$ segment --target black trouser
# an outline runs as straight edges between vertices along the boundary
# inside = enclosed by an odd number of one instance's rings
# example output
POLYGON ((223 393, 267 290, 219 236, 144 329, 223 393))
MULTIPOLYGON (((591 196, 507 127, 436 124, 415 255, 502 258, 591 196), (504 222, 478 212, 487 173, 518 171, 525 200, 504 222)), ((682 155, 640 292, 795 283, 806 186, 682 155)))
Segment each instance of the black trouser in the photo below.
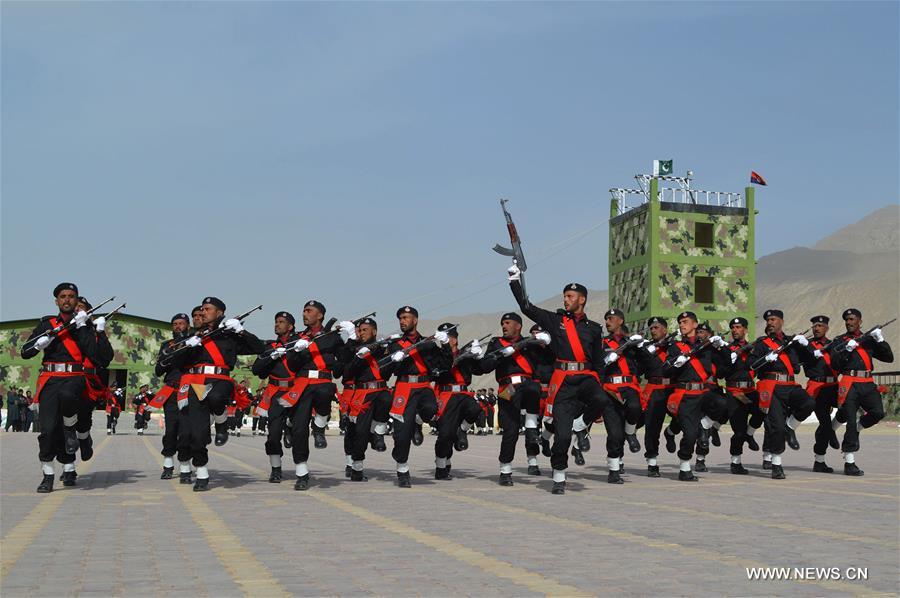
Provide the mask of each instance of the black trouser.
POLYGON ((633 425, 638 426, 643 423, 643 413, 640 398, 640 392, 630 387, 622 387, 620 393, 625 402, 624 405, 624 422, 633 425))
POLYGON ((857 382, 850 385, 849 391, 841 409, 846 416, 847 422, 841 449, 844 452, 855 452, 859 450, 859 431, 857 427, 856 413, 860 408, 866 412, 859 418, 859 425, 863 428, 871 427, 880 421, 885 415, 882 396, 873 382, 857 382))
POLYGON ((437 422, 437 437, 434 450, 436 458, 447 458, 451 456, 454 442, 457 438, 457 433, 463 420, 473 424, 478 418, 478 414, 483 411, 477 401, 470 395, 459 393, 453 393, 449 397, 443 412, 437 422))
POLYGON ((398 463, 407 463, 411 444, 416 425, 417 413, 423 422, 430 422, 435 416, 437 409, 436 398, 433 389, 425 387, 412 389, 406 403, 403 414, 403 421, 395 421, 393 427, 394 447, 392 451, 392 457, 398 463))
POLYGON ((93 411, 97 403, 84 395, 78 405, 78 420, 75 426, 79 439, 86 438, 90 433, 92 426, 93 411))
POLYGON ((38 438, 39 446, 39 457, 42 462, 49 462, 55 458, 61 463, 65 464, 74 462, 76 456, 65 453, 63 431, 64 425, 63 418, 75 418, 86 389, 85 379, 81 376, 52 376, 43 387, 40 394, 39 418, 41 427, 41 431, 38 438))
POLYGON ((352 455, 352 449, 354 442, 354 437, 357 433, 357 428, 355 424, 347 419, 346 418, 344 425, 344 436, 343 440, 344 452, 345 455, 352 455))
POLYGON ((259 416, 259 424, 258 431, 265 434, 267 429, 269 420, 268 416, 259 416))
POLYGON ((272 455, 283 456, 282 442, 286 418, 290 417, 291 408, 284 407, 277 399, 284 395, 286 391, 282 391, 276 393, 272 396, 266 419, 268 420, 267 435, 265 445, 266 455, 272 455))
MULTIPOLYGON (((214 416, 217 421, 221 419, 225 412, 228 403, 232 397, 234 386, 231 380, 207 379, 205 385, 209 390, 204 398, 198 397, 195 391, 195 385, 190 384, 188 394, 188 414, 191 456, 193 465, 198 468, 204 466, 209 462, 207 446, 211 442, 210 423, 210 417, 214 416)), ((226 429, 224 422, 215 424, 217 431, 226 429)))
POLYGON ((7 416, 6 423, 4 429, 7 433, 11 426, 15 432, 20 430, 19 418, 14 419, 12 415, 14 412, 18 417, 18 409, 16 406, 7 409, 7 416))
MULTIPOLYGON (((494 405, 489 405, 485 414, 486 424, 489 430, 493 430, 495 422, 495 409, 494 405)), ((518 431, 518 425, 517 428, 518 431)))
POLYGON ((171 457, 177 454, 177 459, 182 462, 191 459, 190 422, 187 409, 178 409, 177 395, 173 394, 164 403, 163 410, 165 429, 162 441, 162 449, 161 454, 165 457, 171 457))
POLYGON ((295 464, 306 462, 310 453, 309 444, 310 426, 313 408, 320 415, 329 415, 331 406, 331 402, 335 394, 336 389, 334 383, 324 383, 322 384, 310 384, 304 390, 299 399, 290 412, 291 424, 291 447, 293 459, 295 464))
MULTIPOLYGON (((728 404, 726 398, 718 387, 702 395, 701 402, 701 417, 706 416, 712 420, 720 424, 725 424, 728 420, 729 415, 728 404)), ((709 448, 707 444, 706 446, 698 446, 696 450, 698 456, 706 456, 709 452, 709 448)))
MULTIPOLYGON (((551 465, 554 470, 567 470, 569 450, 571 443, 573 421, 580 415, 588 425, 603 412, 608 434, 612 434, 610 430, 610 422, 606 420, 607 414, 615 409, 610 406, 611 401, 603 390, 597 379, 589 375, 568 375, 562 382, 553 403, 552 414, 554 426, 554 440, 551 449, 551 465)), ((622 419, 611 415, 620 429, 616 439, 623 437, 622 419)), ((607 446, 611 443, 608 437, 607 446)))
POLYGON ((764 449, 777 456, 784 452, 786 443, 786 422, 789 415, 793 415, 796 420, 803 421, 814 411, 814 401, 799 384, 779 384, 774 387, 771 403, 765 419, 766 429, 766 440, 764 449))
MULTIPOLYGON (((603 420, 607 433, 606 445, 608 458, 620 458, 624 456, 625 431, 624 428, 626 420, 627 400, 624 403, 619 401, 615 396, 604 393, 608 398, 608 402, 603 411, 603 420)), ((636 394, 633 389, 621 389, 626 392, 620 392, 620 395, 624 400, 629 391, 636 394)), ((585 422, 590 426, 593 420, 589 421, 585 417, 585 422)), ((640 406, 638 398, 638 408, 640 406)))
POLYGON ((825 386, 821 386, 813 399, 815 403, 814 412, 818 421, 818 425, 815 432, 815 440, 813 449, 814 455, 825 455, 828 447, 831 436, 834 432, 832 425, 831 413, 833 408, 838 408, 838 386, 836 383, 825 386))
POLYGON ((671 388, 660 388, 652 391, 649 398, 646 411, 644 413, 645 429, 644 438, 645 458, 655 458, 659 456, 659 452, 660 436, 667 412, 667 402, 672 390, 671 388))
POLYGON ((118 417, 118 412, 112 412, 107 415, 107 429, 114 429, 117 423, 118 417))
MULTIPOLYGON (((476 427, 480 429, 486 427, 487 423, 487 417, 484 411, 484 409, 479 406, 481 408, 481 412, 478 416, 475 423, 476 427)), ((503 425, 501 422, 501 428, 503 425)))
POLYGON ((676 415, 673 419, 674 425, 670 426, 673 430, 680 429, 682 436, 677 453, 680 460, 688 461, 692 458, 697 438, 699 434, 700 422, 702 418, 702 407, 705 397, 709 392, 701 393, 685 393, 682 398, 676 415))
POLYGON ((145 418, 144 413, 140 413, 136 411, 134 415, 135 420, 134 423, 134 427, 137 429, 146 429, 148 426, 147 420, 145 418))
MULTIPOLYGON (((514 458, 519 435, 518 426, 513 423, 520 421, 520 415, 523 409, 528 414, 537 415, 540 408, 541 388, 538 383, 531 381, 525 381, 508 390, 513 392, 507 401, 502 396, 498 399, 499 425, 503 432, 500 447, 499 460, 500 464, 507 464, 512 462, 514 458)), ((526 444, 526 453, 528 457, 536 456, 539 451, 539 445, 535 443, 530 445, 526 444)))
POLYGON ((748 418, 752 420, 753 416, 758 414, 764 417, 764 413, 758 409, 758 394, 755 390, 749 389, 741 394, 743 400, 730 391, 726 391, 726 403, 729 422, 733 432, 730 441, 730 453, 733 457, 742 455, 743 447, 747 437, 748 423, 748 418))
POLYGON ((351 436, 353 440, 350 453, 354 461, 363 461, 368 447, 372 422, 384 422, 388 418, 391 405, 391 392, 386 389, 381 391, 368 394, 365 399, 365 403, 356 418, 356 422, 347 427, 354 428, 352 435, 348 432, 347 436, 351 436))

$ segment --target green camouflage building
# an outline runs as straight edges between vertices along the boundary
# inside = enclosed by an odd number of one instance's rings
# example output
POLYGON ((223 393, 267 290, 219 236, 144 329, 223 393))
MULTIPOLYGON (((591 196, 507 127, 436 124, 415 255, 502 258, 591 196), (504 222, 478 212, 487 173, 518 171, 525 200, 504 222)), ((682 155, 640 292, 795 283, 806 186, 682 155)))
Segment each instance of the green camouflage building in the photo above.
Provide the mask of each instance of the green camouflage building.
POLYGON ((743 194, 692 189, 689 177, 636 175, 640 189, 613 188, 611 192, 609 235, 609 304, 627 313, 627 323, 631 330, 642 331, 650 315, 665 316, 670 323, 670 332, 675 330, 674 318, 685 309, 696 312, 701 322, 708 321, 713 330, 725 332, 730 318, 742 315, 750 324, 750 335, 754 335, 755 311, 754 188, 746 187, 743 194), (665 182, 676 183, 671 187, 660 187, 665 182))
MULTIPOLYGON (((167 321, 126 314, 119 314, 107 324, 106 331, 114 351, 114 357, 106 374, 106 381, 115 381, 126 390, 128 399, 144 384, 150 385, 151 390, 159 390, 163 381, 154 375, 157 353, 162 342, 171 337, 171 324, 167 321)), ((9 388, 22 388, 34 390, 39 372, 41 361, 40 354, 29 361, 22 358, 19 352, 21 347, 38 323, 37 319, 0 322, 0 391, 3 397, 9 388)), ((253 357, 241 357, 232 375, 238 381, 244 378, 250 379, 252 388, 257 387, 258 381, 249 370, 253 357)))

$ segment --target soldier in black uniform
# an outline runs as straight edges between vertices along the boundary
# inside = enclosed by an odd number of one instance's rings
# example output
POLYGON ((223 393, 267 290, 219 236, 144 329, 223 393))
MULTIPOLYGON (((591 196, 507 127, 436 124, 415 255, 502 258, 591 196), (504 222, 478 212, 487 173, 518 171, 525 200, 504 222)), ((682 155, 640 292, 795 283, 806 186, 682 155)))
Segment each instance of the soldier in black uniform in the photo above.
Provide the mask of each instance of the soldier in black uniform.
POLYGON ((132 404, 135 409, 134 416, 134 425, 138 435, 143 435, 145 430, 148 428, 149 414, 147 407, 153 395, 149 390, 149 385, 144 384, 139 387, 139 392, 132 398, 132 404))
POLYGON ((72 486, 75 482, 75 454, 79 448, 76 427, 79 407, 86 390, 86 383, 83 363, 86 358, 96 363, 102 362, 102 357, 98 355, 97 334, 86 311, 76 311, 78 289, 74 283, 60 283, 53 291, 59 315, 43 317, 19 352, 24 359, 31 359, 43 350, 42 365, 34 401, 40 405, 38 413, 41 431, 38 438, 43 479, 37 489, 39 493, 52 492, 55 473, 53 463, 54 458, 63 464, 62 482, 72 486), (59 323, 68 326, 56 335, 49 334, 59 323))
POLYGON ((540 432, 539 428, 541 393, 540 373, 541 359, 545 349, 551 342, 550 335, 545 332, 536 332, 534 337, 522 338, 522 317, 514 311, 501 315, 502 336, 492 338, 488 343, 486 355, 478 366, 483 373, 494 371, 499 388, 498 403, 500 427, 503 431, 499 454, 500 470, 499 485, 512 486, 512 464, 518 440, 518 424, 520 412, 525 411, 525 445, 529 475, 541 475, 537 458, 539 451, 540 432))
POLYGON ((697 329, 697 335, 701 343, 709 342, 715 351, 710 374, 707 381, 710 392, 704 394, 701 401, 701 418, 696 450, 697 456, 694 471, 699 472, 708 472, 705 462, 706 455, 708 455, 710 442, 715 446, 720 446, 721 442, 718 431, 722 424, 728 422, 728 408, 725 394, 718 383, 718 379, 725 376, 721 371, 730 365, 730 350, 727 350, 728 343, 714 332, 707 321, 699 325, 697 329))
MULTIPOLYGON (((655 316, 648 319, 650 342, 641 346, 641 350, 645 352, 643 373, 646 383, 641 393, 641 403, 645 425, 644 446, 648 477, 660 477, 658 461, 660 436, 667 412, 667 401, 674 388, 669 377, 663 374, 663 368, 667 358, 671 342, 668 332, 667 321, 661 317, 655 316)), ((674 452, 674 435, 670 440, 674 452)))
POLYGON ((836 340, 836 344, 832 345, 829 351, 832 357, 832 365, 841 375, 838 394, 838 402, 847 419, 847 426, 841 447, 844 457, 844 474, 852 476, 862 476, 864 472, 855 464, 855 454, 859 449, 859 431, 872 426, 879 422, 885 414, 882 397, 872 377, 874 359, 887 363, 892 363, 894 358, 891 348, 884 338, 880 328, 875 328, 864 335, 861 330, 862 318, 861 311, 852 307, 842 313, 847 332, 836 340), (857 418, 857 413, 860 409, 864 411, 863 415, 857 418))
POLYGON ((207 447, 210 442, 210 417, 214 417, 216 446, 224 445, 228 439, 226 408, 234 393, 234 382, 230 376, 238 355, 254 355, 262 352, 263 344, 256 336, 245 330, 239 319, 225 319, 226 305, 218 298, 209 295, 201 302, 203 326, 199 332, 211 331, 211 335, 202 338, 196 334, 186 339, 185 344, 187 349, 172 356, 172 365, 182 371, 178 397, 179 402, 186 400, 190 425, 191 455, 197 477, 193 488, 195 492, 208 490, 209 480, 207 447))
POLYGON ((203 326, 203 315, 202 306, 197 306, 192 309, 191 315, 191 326, 189 332, 192 334, 200 330, 203 326))
MULTIPOLYGON (((569 447, 572 441, 574 421, 580 417, 584 423, 593 422, 602 412, 607 431, 607 447, 616 446, 623 442, 624 428, 610 399, 602 389, 596 368, 603 365, 602 326, 588 319, 584 311, 587 295, 587 288, 577 283, 567 284, 563 290, 563 310, 552 312, 533 305, 525 295, 520 280, 521 272, 515 264, 508 269, 510 288, 522 312, 549 333, 556 358, 555 370, 551 380, 547 411, 553 421, 555 429, 551 460, 553 471, 553 494, 564 494, 569 447)), ((579 450, 588 451, 590 446, 586 428, 575 433, 579 450)))
MULTIPOLYGON (((551 448, 550 441, 553 437, 552 424, 544 419, 549 390, 549 383, 554 371, 555 355, 549 344, 541 349, 533 350, 536 355, 535 370, 535 380, 540 383, 541 391, 538 415, 539 428, 541 433, 540 439, 541 453, 546 457, 551 457, 551 448)), ((539 333, 546 332, 537 324, 533 324, 528 333, 532 338, 536 338, 539 333)))
POLYGON ((187 338, 190 323, 188 315, 180 312, 171 318, 172 338, 163 342, 160 347, 155 368, 155 376, 163 378, 163 385, 150 402, 151 407, 163 410, 164 423, 165 429, 162 440, 163 470, 159 479, 171 479, 174 472, 174 456, 178 458, 179 464, 180 484, 191 484, 190 424, 187 409, 179 407, 177 395, 182 371, 170 364, 165 366, 161 362, 165 352, 172 344, 187 338))
POLYGON ((731 459, 730 470, 732 474, 745 475, 749 472, 742 464, 743 445, 747 440, 748 419, 753 414, 763 415, 759 408, 759 399, 750 369, 750 351, 752 346, 746 339, 748 321, 742 317, 735 317, 729 323, 732 340, 725 349, 728 354, 728 360, 719 372, 720 377, 725 379, 726 402, 728 413, 728 419, 733 432, 730 441, 730 451, 731 459))
MULTIPOLYGON (((105 332, 106 318, 98 317, 92 321, 96 334, 97 350, 96 361, 86 356, 83 363, 86 385, 86 390, 79 407, 78 420, 76 424, 76 435, 79 441, 81 461, 88 461, 93 455, 93 440, 91 436, 91 431, 94 411, 97 406, 97 402, 104 399, 108 390, 101 377, 102 373, 106 371, 114 355, 113 349, 105 332)), ((85 298, 79 295, 76 311, 88 311, 92 309, 92 304, 85 298)), ((75 476, 71 475, 69 481, 74 483, 75 476)))
POLYGON ((825 457, 829 444, 836 449, 840 448, 831 416, 832 410, 838 408, 838 375, 831 366, 832 360, 830 353, 821 351, 830 341, 827 336, 830 319, 823 314, 811 318, 813 337, 808 345, 812 352, 807 352, 803 361, 804 372, 808 378, 806 391, 813 399, 815 403, 814 411, 819 422, 815 434, 813 472, 832 473, 833 469, 826 464, 825 457))
POLYGON ((432 421, 437 412, 437 399, 431 384, 435 370, 439 370, 446 360, 442 347, 450 342, 447 332, 437 331, 430 339, 426 339, 417 331, 418 313, 416 309, 408 305, 398 309, 397 314, 402 337, 393 341, 388 349, 395 364, 394 373, 396 377, 390 414, 395 421, 393 427, 394 445, 392 456, 395 461, 399 488, 411 488, 408 460, 411 443, 422 444, 421 424, 432 421), (411 346, 421 342, 416 348, 411 346))
POLYGON ((814 411, 814 401, 794 379, 800 368, 801 360, 808 351, 808 340, 803 334, 788 338, 783 332, 783 311, 771 309, 764 313, 767 335, 756 341, 750 355, 751 365, 759 364, 755 369, 758 379, 757 385, 760 409, 766 413, 765 418, 767 446, 772 455, 772 479, 785 479, 781 458, 786 442, 794 450, 800 449, 795 432, 796 427, 814 411))
POLYGON ((116 382, 112 382, 107 400, 107 435, 115 435, 117 422, 123 405, 125 401, 125 394, 124 389, 118 387, 116 382))

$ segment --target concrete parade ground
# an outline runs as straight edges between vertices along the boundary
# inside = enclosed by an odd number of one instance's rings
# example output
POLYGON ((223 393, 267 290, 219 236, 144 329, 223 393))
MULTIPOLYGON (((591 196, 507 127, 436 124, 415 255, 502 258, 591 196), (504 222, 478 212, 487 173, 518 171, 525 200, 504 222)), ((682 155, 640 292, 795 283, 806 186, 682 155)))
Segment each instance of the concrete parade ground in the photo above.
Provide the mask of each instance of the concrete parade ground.
POLYGON ((397 489, 390 453, 368 453, 368 483, 352 483, 344 477, 343 439, 332 429, 327 449, 311 451, 312 486, 308 492, 293 491, 293 469, 286 458, 284 483, 268 484, 268 463, 260 436, 232 437, 224 448, 210 447, 211 491, 198 494, 176 480, 161 481, 160 435, 154 424, 147 436, 138 437, 123 416, 120 435, 108 436, 95 426, 95 457, 78 465, 77 487, 65 488, 58 479, 51 494, 34 493, 40 479, 36 433, 0 434, 1 596, 99 596, 382 595, 418 596, 565 595, 741 596, 760 595, 897 595, 900 570, 900 430, 889 421, 863 432, 857 460, 866 475, 860 479, 843 476, 840 452, 828 451, 832 475, 812 473, 812 425, 804 425, 798 434, 802 449, 784 453, 786 480, 774 481, 761 468, 761 452, 744 452, 750 476, 730 475, 726 428, 722 429, 723 446, 713 448, 700 483, 678 482, 676 456, 661 454, 662 479, 647 479, 642 453, 625 455, 625 485, 607 485, 603 433, 595 432, 585 468, 570 463, 567 495, 551 496, 548 459, 540 457, 543 477, 527 477, 523 443, 518 444, 513 488, 497 485, 499 436, 470 436, 470 450, 453 455, 453 481, 433 480, 433 435, 411 451, 412 490, 397 489), (786 567, 783 579, 749 579, 754 568, 786 567))

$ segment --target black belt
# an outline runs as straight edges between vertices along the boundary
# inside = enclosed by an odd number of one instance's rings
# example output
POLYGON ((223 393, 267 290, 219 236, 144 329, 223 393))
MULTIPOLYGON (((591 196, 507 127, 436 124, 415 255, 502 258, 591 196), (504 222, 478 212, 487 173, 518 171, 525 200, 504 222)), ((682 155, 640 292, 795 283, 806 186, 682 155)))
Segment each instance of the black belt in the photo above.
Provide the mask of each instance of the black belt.
POLYGON ((344 390, 354 390, 355 388, 355 383, 347 382, 342 384, 342 386, 344 390))
POLYGON ((430 380, 429 376, 425 375, 402 375, 397 378, 398 382, 415 383, 429 382, 430 380))
POLYGON ((686 383, 679 383, 677 388, 688 390, 704 390, 708 388, 707 383, 701 383, 690 382, 686 383))
POLYGON ((726 381, 726 387, 730 388, 734 388, 749 389, 754 387, 753 381, 744 381, 730 382, 726 381))
POLYGON ((795 378, 793 375, 784 374, 776 373, 769 373, 763 375, 762 379, 767 380, 772 380, 780 382, 794 382, 795 378))
POLYGON ((441 392, 467 392, 468 390, 466 385, 453 384, 455 385, 441 385, 437 388, 441 392))
POLYGON ((630 375, 626 376, 620 376, 612 376, 604 378, 603 382, 610 384, 624 384, 631 383, 635 381, 635 377, 630 375))
POLYGON ((297 377, 302 378, 313 379, 317 379, 332 380, 332 375, 330 371, 324 370, 301 370, 297 372, 297 377))
POLYGON ((589 363, 585 362, 569 361, 557 360, 555 364, 555 368, 560 370, 569 371, 581 371, 591 369, 589 363))
POLYGON ((871 377, 873 372, 866 370, 850 370, 846 371, 843 371, 842 374, 847 376, 864 378, 871 377))
POLYGON ((90 368, 85 368, 82 364, 60 363, 44 363, 41 367, 41 372, 58 373, 73 373, 96 374, 96 369, 90 368))
POLYGON ((203 366, 197 366, 189 368, 186 373, 191 374, 196 374, 219 375, 228 374, 231 368, 206 365, 203 366))
POLYGON ((514 385, 523 383, 527 381, 531 381, 534 379, 532 377, 527 375, 521 374, 516 374, 505 377, 498 382, 501 385, 514 385))
POLYGON ((374 381, 368 382, 358 384, 357 387, 359 389, 363 389, 367 390, 372 389, 383 389, 387 388, 387 383, 384 381, 374 381))
POLYGON ((646 379, 648 384, 663 385, 671 385, 671 379, 663 377, 650 377, 646 379))
POLYGON ((833 376, 824 376, 822 377, 813 377, 809 378, 810 381, 822 383, 837 383, 837 378, 833 376))
POLYGON ((282 388, 286 388, 292 386, 294 382, 293 380, 281 380, 269 378, 269 385, 273 385, 282 388))

